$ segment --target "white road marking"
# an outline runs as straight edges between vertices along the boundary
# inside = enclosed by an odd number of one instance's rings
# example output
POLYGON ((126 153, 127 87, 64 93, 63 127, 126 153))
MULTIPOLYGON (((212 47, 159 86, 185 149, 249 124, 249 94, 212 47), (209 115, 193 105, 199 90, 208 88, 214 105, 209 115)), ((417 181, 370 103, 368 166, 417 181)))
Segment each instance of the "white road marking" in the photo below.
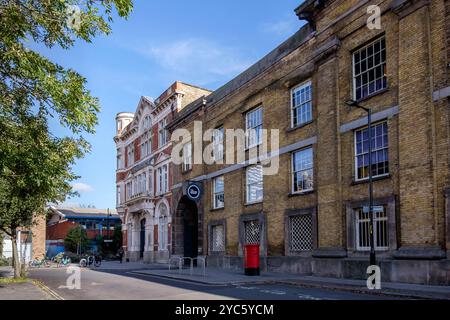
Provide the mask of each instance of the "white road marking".
POLYGON ((286 292, 279 290, 260 290, 260 292, 265 293, 279 295, 285 295, 286 293, 286 292))
POLYGON ((300 299, 309 300, 333 300, 335 299, 327 298, 320 298, 314 297, 310 295, 302 294, 298 294, 298 298, 300 299))

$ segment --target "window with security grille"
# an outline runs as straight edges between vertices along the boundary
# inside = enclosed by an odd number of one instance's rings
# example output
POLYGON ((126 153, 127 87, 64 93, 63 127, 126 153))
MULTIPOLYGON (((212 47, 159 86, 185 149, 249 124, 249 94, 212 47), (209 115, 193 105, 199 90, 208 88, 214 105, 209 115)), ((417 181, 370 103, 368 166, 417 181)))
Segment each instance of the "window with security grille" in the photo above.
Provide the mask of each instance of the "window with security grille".
POLYGON ((312 214, 306 214, 304 215, 290 216, 290 251, 310 251, 313 249, 312 214))
POLYGON ((386 88, 387 88, 386 65, 386 54, 385 37, 376 40, 353 53, 353 73, 354 95, 354 100, 360 100, 386 88))
MULTIPOLYGON (((371 154, 372 160, 372 175, 373 177, 385 175, 389 173, 388 142, 388 131, 386 121, 372 126, 371 138, 372 150, 371 154)), ((356 180, 364 179, 369 177, 369 148, 368 127, 360 130, 355 131, 355 152, 356 180)))
POLYGON ((307 82, 291 90, 291 94, 292 98, 291 102, 292 110, 292 127, 296 127, 308 122, 312 120, 312 90, 311 81, 307 81, 307 82))
MULTIPOLYGON (((373 225, 374 241, 374 245, 375 249, 380 250, 386 250, 389 248, 388 235, 388 219, 385 207, 382 211, 373 211, 374 218, 373 225)), ((370 217, 368 212, 364 212, 362 208, 355 209, 356 221, 356 238, 357 250, 366 251, 370 250, 370 217)))
POLYGON ((247 221, 244 223, 245 239, 245 244, 259 244, 260 242, 260 225, 258 220, 253 220, 251 221, 247 221))
POLYGON ((225 239, 224 226, 222 225, 216 225, 211 227, 211 251, 214 252, 221 252, 225 251, 225 239))

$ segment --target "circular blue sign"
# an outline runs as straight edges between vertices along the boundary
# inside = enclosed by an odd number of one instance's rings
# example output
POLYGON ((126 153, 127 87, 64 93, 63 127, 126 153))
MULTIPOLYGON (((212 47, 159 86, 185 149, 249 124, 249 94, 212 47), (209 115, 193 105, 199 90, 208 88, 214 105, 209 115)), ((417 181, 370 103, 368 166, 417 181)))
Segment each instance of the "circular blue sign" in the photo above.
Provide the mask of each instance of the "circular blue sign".
POLYGON ((190 199, 195 201, 199 199, 201 196, 201 191, 200 187, 196 184, 192 184, 188 186, 187 191, 187 195, 190 199))

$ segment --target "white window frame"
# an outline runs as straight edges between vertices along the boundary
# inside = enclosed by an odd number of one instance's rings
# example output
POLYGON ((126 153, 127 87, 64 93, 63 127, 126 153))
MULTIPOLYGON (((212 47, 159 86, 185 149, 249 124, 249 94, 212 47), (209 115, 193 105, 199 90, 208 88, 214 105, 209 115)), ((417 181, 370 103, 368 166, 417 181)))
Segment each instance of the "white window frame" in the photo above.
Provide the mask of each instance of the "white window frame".
POLYGON ((126 181, 125 190, 125 195, 126 201, 130 200, 132 196, 132 181, 128 181, 127 183, 126 181))
MULTIPOLYGON (((360 75, 367 72, 367 75, 369 70, 375 70, 377 66, 384 65, 384 70, 386 70, 387 58, 386 50, 387 52, 386 44, 386 40, 385 36, 381 36, 360 48, 356 50, 352 53, 352 71, 353 93, 353 99, 356 100, 362 100, 374 95, 378 92, 385 90, 387 87, 387 79, 386 80, 386 85, 381 88, 370 93, 368 92, 366 96, 362 96, 361 92, 361 98, 357 99, 356 94, 357 89, 356 84, 356 78, 360 75), (355 57, 357 53, 359 53, 363 50, 367 50, 367 48, 375 44, 376 42, 380 42, 380 63, 375 66, 375 58, 373 61, 373 65, 371 68, 367 67, 366 71, 362 72, 360 67, 360 73, 356 74, 356 64, 355 57), (385 45, 384 49, 385 53, 385 60, 386 61, 382 62, 382 54, 383 49, 381 49, 381 42, 384 38, 385 45)), ((382 75, 381 79, 387 78, 386 76, 382 75)), ((374 82, 376 82, 376 73, 374 77, 374 82)), ((367 84, 368 86, 370 83, 369 78, 367 84)))
POLYGON ((192 169, 192 143, 190 142, 188 142, 183 145, 183 148, 182 153, 183 157, 182 168, 184 173, 185 172, 188 171, 192 169))
POLYGON ((163 182, 162 173, 162 166, 156 169, 156 177, 157 181, 156 186, 156 194, 158 195, 162 193, 162 186, 163 182))
MULTIPOLYGON (((366 154, 367 153, 358 154, 357 151, 357 143, 356 138, 357 132, 361 131, 361 132, 368 129, 368 126, 367 126, 354 130, 354 168, 355 172, 354 177, 355 177, 355 181, 364 181, 369 179, 368 175, 367 177, 359 178, 358 173, 358 165, 357 160, 360 155, 366 154)), ((388 166, 389 164, 389 130, 388 126, 387 121, 382 121, 371 125, 373 129, 374 127, 374 131, 376 132, 376 128, 377 126, 385 124, 387 128, 387 145, 386 147, 378 148, 373 148, 372 153, 386 149, 387 149, 388 161, 388 166)), ((377 178, 387 176, 390 174, 389 169, 388 172, 383 174, 373 175, 372 178, 377 178)), ((375 137, 371 137, 376 139, 376 135, 375 137)), ((371 170, 371 168, 368 169, 371 170)))
POLYGON ((145 193, 147 190, 147 179, 146 174, 145 172, 141 174, 142 176, 142 191, 140 192, 145 193))
POLYGON ((312 86, 312 81, 308 80, 290 90, 291 115, 291 128, 294 128, 299 127, 303 125, 312 121, 313 119, 312 110, 313 106, 312 103, 313 99, 312 86), (306 88, 310 86, 310 99, 308 100, 302 101, 299 105, 295 106, 294 104, 294 100, 293 96, 296 92, 306 88), (310 118, 302 122, 299 122, 297 118, 298 123, 294 123, 294 112, 298 109, 307 108, 308 104, 309 102, 309 109, 310 107, 309 113, 307 109, 306 114, 310 114, 310 118))
POLYGON ((117 160, 116 167, 117 167, 116 169, 118 170, 122 168, 122 156, 119 152, 119 154, 117 154, 117 160))
POLYGON ((305 148, 294 151, 291 155, 291 173, 292 171, 291 178, 292 183, 291 186, 291 192, 294 194, 299 194, 307 192, 314 190, 314 151, 312 146, 310 146, 305 148), (295 177, 296 173, 299 172, 307 171, 309 170, 313 171, 312 172, 313 182, 311 188, 298 191, 295 191, 295 182, 296 184, 295 177), (309 168, 303 169, 301 170, 295 171, 295 154, 308 151, 310 150, 311 154, 311 167, 309 168))
POLYGON ((223 160, 224 156, 224 127, 222 126, 217 128, 216 128, 213 133, 213 157, 214 161, 219 161, 223 160))
POLYGON ((160 166, 157 169, 157 194, 159 195, 168 192, 168 166, 169 165, 165 164, 160 166))
MULTIPOLYGON (((383 208, 384 212, 382 217, 377 216, 375 211, 373 212, 374 216, 373 222, 374 244, 375 250, 380 251, 384 251, 389 250, 389 220, 388 215, 386 211, 386 207, 384 205, 383 208), (387 246, 377 246, 378 232, 378 222, 385 222, 385 228, 384 233, 386 234, 386 238, 387 246)), ((358 208, 354 210, 355 214, 355 220, 356 246, 356 251, 370 251, 370 242, 369 225, 370 217, 367 213, 367 218, 361 219, 359 217, 359 211, 363 210, 362 208, 358 208), (360 246, 360 237, 359 224, 364 222, 367 226, 367 233, 368 237, 367 246, 360 246)))
POLYGON ((149 195, 153 195, 153 170, 151 169, 149 169, 148 174, 148 193, 149 195))
POLYGON ((168 143, 167 134, 167 128, 166 130, 167 122, 167 118, 165 118, 158 122, 158 147, 160 148, 164 146, 168 143))
POLYGON ((151 152, 151 146, 150 148, 151 142, 150 133, 147 132, 141 136, 141 146, 140 144, 141 152, 141 158, 147 157, 151 152))
POLYGON ((129 144, 127 148, 128 158, 128 166, 130 166, 134 164, 134 146, 132 142, 131 144, 129 144))
POLYGON ((146 116, 144 119, 143 124, 144 130, 147 130, 151 128, 151 118, 150 116, 146 116))
POLYGON ((262 165, 253 165, 246 168, 246 177, 245 181, 246 185, 245 191, 246 189, 246 203, 248 204, 262 202, 264 197, 263 176, 263 170, 262 165), (256 168, 256 167, 260 168, 261 174, 261 176, 260 181, 256 181, 251 183, 249 183, 249 173, 252 168, 256 168), (261 197, 254 199, 250 199, 250 191, 252 187, 260 184, 261 186, 261 197))
POLYGON ((118 185, 116 187, 116 206, 120 206, 122 204, 121 197, 121 187, 122 186, 118 185))
POLYGON ((263 106, 258 107, 253 109, 249 111, 245 114, 245 125, 246 129, 245 133, 246 139, 245 140, 246 149, 252 148, 262 144, 263 116, 263 106), (249 127, 251 120, 260 120, 261 121, 249 127), (250 140, 252 137, 252 131, 256 137, 255 139, 256 141, 251 143, 250 140), (258 119, 258 113, 260 113, 260 119, 258 119), (254 115, 254 119, 250 118, 254 115), (260 134, 258 133, 261 129, 260 134))
POLYGON ((213 180, 212 191, 213 189, 213 208, 215 209, 224 208, 224 184, 224 175, 216 177, 213 180), (216 188, 217 182, 220 178, 221 179, 223 188, 221 191, 217 191, 216 188), (221 194, 223 200, 221 205, 218 205, 218 198, 221 194))

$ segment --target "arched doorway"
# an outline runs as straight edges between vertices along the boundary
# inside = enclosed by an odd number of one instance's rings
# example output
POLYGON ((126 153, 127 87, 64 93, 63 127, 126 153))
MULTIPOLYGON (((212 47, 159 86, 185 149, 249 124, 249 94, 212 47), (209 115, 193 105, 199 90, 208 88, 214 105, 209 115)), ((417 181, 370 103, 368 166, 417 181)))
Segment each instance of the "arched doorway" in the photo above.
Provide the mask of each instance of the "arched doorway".
POLYGON ((143 256, 145 248, 145 230, 146 220, 145 218, 140 221, 140 258, 143 258, 143 256))
POLYGON ((187 196, 183 196, 180 200, 177 210, 177 228, 181 231, 179 235, 178 246, 178 252, 186 257, 198 257, 198 242, 199 230, 198 211, 196 203, 188 198, 187 196))

